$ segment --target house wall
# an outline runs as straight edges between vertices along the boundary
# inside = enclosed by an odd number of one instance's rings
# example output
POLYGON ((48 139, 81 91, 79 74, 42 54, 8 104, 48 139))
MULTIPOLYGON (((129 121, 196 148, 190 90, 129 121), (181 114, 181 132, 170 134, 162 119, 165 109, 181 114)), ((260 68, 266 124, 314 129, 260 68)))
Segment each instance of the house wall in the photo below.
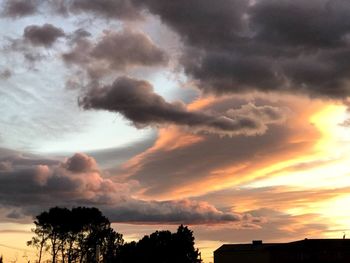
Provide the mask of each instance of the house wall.
POLYGON ((270 263, 270 254, 266 251, 219 251, 214 253, 214 263, 270 263))
POLYGON ((287 263, 350 263, 350 247, 348 251, 336 250, 329 250, 325 249, 313 250, 281 251, 275 251, 272 255, 271 259, 271 263, 282 263, 280 262, 287 263))
POLYGON ((350 247, 337 246, 333 247, 291 247, 288 246, 284 247, 278 247, 263 249, 241 250, 219 250, 214 252, 214 263, 350 263, 350 247))

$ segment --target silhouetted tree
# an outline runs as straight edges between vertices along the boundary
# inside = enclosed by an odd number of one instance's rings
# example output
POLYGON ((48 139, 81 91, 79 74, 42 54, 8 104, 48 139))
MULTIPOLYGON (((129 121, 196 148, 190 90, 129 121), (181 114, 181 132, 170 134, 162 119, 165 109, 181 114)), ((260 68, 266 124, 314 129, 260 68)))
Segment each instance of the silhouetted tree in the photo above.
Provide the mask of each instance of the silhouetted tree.
POLYGON ((141 262, 146 263, 198 263, 202 262, 200 258, 200 252, 193 246, 195 245, 193 232, 181 224, 176 233, 172 233, 168 231, 157 231, 148 236, 147 235, 137 242, 126 243, 121 247, 120 252, 117 256, 116 261, 118 263, 137 263, 141 262))
POLYGON ((191 230, 186 226, 180 225, 175 234, 168 231, 157 231, 149 235, 147 235, 137 242, 133 242, 124 244, 122 235, 114 231, 111 227, 109 220, 96 208, 77 207, 70 210, 66 208, 54 207, 37 215, 34 222, 35 228, 31 230, 35 235, 27 244, 38 248, 38 263, 41 263, 44 251, 50 251, 52 263, 122 263, 201 263, 200 253, 195 247, 195 239, 191 230))
POLYGON ((0 259, 0 263, 3 263, 3 256, 1 254, 0 259))
POLYGON ((124 243, 122 235, 114 231, 110 228, 109 228, 105 230, 104 231, 101 245, 100 246, 100 252, 103 257, 102 260, 103 263, 113 263, 120 249, 120 246, 124 243))
POLYGON ((34 223, 36 228, 31 230, 36 234, 31 240, 26 243, 39 249, 39 257, 38 261, 41 262, 42 257, 44 248, 50 249, 52 257, 52 262, 56 263, 56 260, 59 247, 60 229, 60 220, 62 220, 62 215, 66 213, 66 209, 56 207, 50 209, 49 212, 44 212, 36 216, 34 223))
POLYGON ((199 250, 194 248, 195 243, 195 239, 193 235, 193 231, 192 231, 186 226, 180 225, 177 231, 173 236, 173 245, 179 253, 175 253, 174 256, 174 262, 189 263, 194 263, 201 262, 199 250))
POLYGON ((122 235, 117 233, 111 228, 109 220, 96 208, 77 207, 71 210, 64 208, 54 207, 47 212, 43 212, 37 216, 34 222, 36 228, 32 230, 35 235, 32 240, 28 241, 28 245, 36 246, 39 250, 39 257, 38 261, 40 262, 43 254, 44 248, 49 249, 52 257, 52 263, 60 262, 65 263, 71 263, 78 262, 82 263, 105 262, 111 262, 111 258, 116 257, 116 251, 123 242, 122 235))

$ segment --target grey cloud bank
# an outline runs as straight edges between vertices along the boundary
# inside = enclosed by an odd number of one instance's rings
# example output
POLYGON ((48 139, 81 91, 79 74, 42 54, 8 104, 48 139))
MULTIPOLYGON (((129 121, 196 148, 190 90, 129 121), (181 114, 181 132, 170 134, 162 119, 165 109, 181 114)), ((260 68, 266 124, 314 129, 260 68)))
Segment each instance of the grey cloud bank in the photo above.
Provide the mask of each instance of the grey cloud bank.
POLYGON ((171 4, 155 0, 135 1, 157 15, 181 36, 185 44, 184 54, 182 61, 186 73, 198 81, 198 86, 201 90, 222 93, 236 93, 254 90, 267 91, 294 92, 306 94, 312 96, 342 99, 349 95, 349 89, 347 84, 350 78, 348 60, 350 47, 348 36, 350 29, 350 21, 347 15, 350 6, 349 2, 341 0, 324 0, 300 1, 284 0, 280 1, 270 0, 260 0, 253 2, 239 0, 203 1, 199 4, 195 1, 177 1, 171 4))
POLYGON ((46 208, 58 205, 70 207, 83 205, 90 206, 98 206, 114 222, 124 222, 153 224, 158 223, 176 224, 181 223, 193 224, 234 222, 239 223, 245 220, 243 216, 238 214, 223 212, 208 203, 186 200, 152 201, 146 201, 130 198, 133 182, 116 183, 104 177, 103 173, 98 167, 95 160, 86 154, 78 153, 62 161, 47 159, 30 158, 18 155, 10 155, 1 159, 0 164, 0 207, 13 211, 8 214, 8 220, 20 219, 26 216, 32 216, 46 208))
MULTIPOLYGON (((214 1, 206 0, 199 2, 195 0, 180 0, 171 3, 159 0, 105 0, 101 1, 71 0, 58 2, 52 1, 45 4, 56 6, 56 10, 66 10, 66 15, 80 13, 93 14, 98 17, 121 20, 138 20, 150 13, 159 17, 162 22, 178 33, 184 45, 180 62, 188 76, 197 81, 197 87, 206 92, 225 93, 237 93, 255 90, 284 92, 306 94, 313 97, 320 97, 341 100, 349 96, 348 84, 350 76, 348 69, 350 49, 349 45, 350 21, 348 14, 350 9, 349 1, 342 0, 312 0, 307 2, 299 0, 259 0, 255 1, 237 0, 222 0, 214 1)), ((33 1, 7 1, 3 7, 3 12, 17 16, 23 16, 34 12, 33 1)), ((108 49, 115 40, 111 38, 109 43, 106 39, 100 44, 108 49)), ((96 56, 103 59, 107 58, 103 53, 95 52, 96 56)), ((114 67, 119 64, 109 61, 114 67)), ((130 45, 135 45, 134 41, 129 41, 130 45)), ((129 52, 130 56, 135 55, 129 52)), ((121 66, 126 64, 121 62, 121 66)))
MULTIPOLYGON (((260 0, 253 2, 242 0, 224 0, 214 1, 206 0, 199 3, 195 0, 168 2, 158 0, 132 1, 71 1, 69 5, 85 12, 91 12, 111 18, 126 6, 132 10, 145 10, 160 17, 163 22, 180 35, 184 44, 183 55, 180 61, 187 75, 198 81, 198 87, 206 92, 227 93, 247 92, 253 90, 265 91, 294 92, 320 97, 336 99, 343 99, 349 95, 348 82, 350 77, 349 70, 349 45, 350 21, 347 14, 350 9, 350 4, 343 0, 324 0, 300 1, 284 0, 280 1, 270 0, 260 0)), ((124 12, 129 19, 135 18, 133 12, 124 12)))

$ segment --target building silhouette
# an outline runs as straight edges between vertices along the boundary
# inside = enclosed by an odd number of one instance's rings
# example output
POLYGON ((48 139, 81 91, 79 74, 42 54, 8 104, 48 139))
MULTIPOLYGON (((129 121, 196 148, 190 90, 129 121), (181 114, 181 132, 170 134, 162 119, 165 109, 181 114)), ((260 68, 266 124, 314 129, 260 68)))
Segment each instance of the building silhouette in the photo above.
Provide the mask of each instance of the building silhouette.
POLYGON ((287 243, 264 243, 258 240, 248 244, 227 244, 223 245, 214 252, 214 263, 346 263, 350 263, 350 239, 306 239, 287 243))

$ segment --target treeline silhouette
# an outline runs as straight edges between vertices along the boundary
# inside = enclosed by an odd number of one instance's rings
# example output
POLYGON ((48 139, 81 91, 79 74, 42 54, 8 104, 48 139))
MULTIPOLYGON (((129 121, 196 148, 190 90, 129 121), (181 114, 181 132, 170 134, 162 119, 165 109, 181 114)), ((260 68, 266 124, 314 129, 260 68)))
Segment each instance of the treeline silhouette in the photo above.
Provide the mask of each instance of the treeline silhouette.
POLYGON ((149 235, 147 235, 137 242, 124 242, 122 234, 118 233, 112 228, 109 220, 96 208, 78 207, 70 209, 55 207, 36 215, 34 223, 36 227, 32 230, 35 235, 27 243, 28 246, 32 246, 36 248, 38 253, 37 263, 44 262, 44 259, 50 258, 49 262, 56 263, 141 263, 198 263, 202 262, 199 250, 195 248, 193 232, 186 226, 180 225, 175 233, 168 231, 157 231, 149 235))

